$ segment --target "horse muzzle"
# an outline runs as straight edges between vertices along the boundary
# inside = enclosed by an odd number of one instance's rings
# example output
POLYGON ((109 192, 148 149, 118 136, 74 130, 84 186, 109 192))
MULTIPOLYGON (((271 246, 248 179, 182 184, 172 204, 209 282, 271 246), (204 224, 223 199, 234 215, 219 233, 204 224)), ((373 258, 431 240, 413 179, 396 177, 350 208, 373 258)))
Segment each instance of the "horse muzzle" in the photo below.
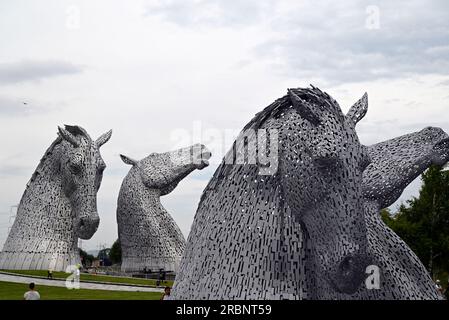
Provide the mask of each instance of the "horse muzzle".
POLYGON ((211 158, 212 155, 210 151, 203 145, 201 145, 201 150, 200 154, 198 154, 195 160, 195 163, 197 163, 197 169, 201 170, 210 165, 208 160, 211 158))
POLYGON ((78 226, 78 231, 77 233, 79 238, 86 240, 90 239, 94 235, 98 228, 100 220, 97 214, 93 217, 85 217, 79 218, 77 226, 78 226))
POLYGON ((352 255, 349 255, 343 258, 339 264, 337 265, 336 269, 330 277, 330 281, 333 288, 338 292, 346 294, 354 294, 360 287, 362 283, 367 277, 366 268, 372 263, 372 259, 368 255, 364 254, 356 254, 352 255))

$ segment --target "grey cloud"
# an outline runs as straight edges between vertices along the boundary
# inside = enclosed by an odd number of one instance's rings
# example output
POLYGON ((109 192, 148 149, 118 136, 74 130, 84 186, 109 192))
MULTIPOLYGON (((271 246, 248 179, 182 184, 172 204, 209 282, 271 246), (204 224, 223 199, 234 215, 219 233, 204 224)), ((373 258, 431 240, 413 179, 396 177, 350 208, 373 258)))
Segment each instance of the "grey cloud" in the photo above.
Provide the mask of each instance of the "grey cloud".
POLYGON ((249 25, 255 23, 266 16, 274 6, 274 1, 256 1, 252 0, 242 1, 216 0, 201 1, 183 0, 174 0, 170 1, 162 1, 157 4, 147 5, 144 16, 159 16, 167 21, 180 26, 197 27, 208 26, 224 27, 249 25))
POLYGON ((278 71, 294 77, 318 77, 324 79, 329 84, 333 84, 403 77, 415 74, 434 74, 445 75, 449 74, 449 51, 447 47, 449 36, 449 4, 442 1, 432 1, 425 4, 417 1, 399 2, 378 1, 380 28, 371 30, 366 27, 367 14, 366 9, 369 3, 365 1, 354 1, 349 5, 327 1, 323 5, 323 10, 316 6, 306 5, 298 11, 290 13, 298 19, 277 18, 274 24, 279 32, 288 36, 280 39, 273 39, 262 44, 255 49, 256 55, 269 59, 276 57, 285 62, 285 66, 278 71))
POLYGON ((47 78, 64 75, 80 73, 83 69, 82 67, 68 62, 55 60, 42 61, 24 60, 23 61, 4 63, 0 63, 0 84, 11 84, 29 81, 38 81, 47 78))
POLYGON ((448 87, 449 85, 449 79, 442 81, 441 82, 436 85, 438 86, 444 86, 448 87))
POLYGON ((406 132, 419 131, 429 126, 438 127, 439 127, 448 132, 449 132, 449 122, 445 121, 437 121, 433 122, 431 121, 427 121, 429 122, 416 123, 412 123, 404 125, 401 125, 400 128, 401 130, 406 132))
POLYGON ((429 126, 439 127, 449 133, 449 122, 445 121, 433 121, 410 123, 403 124, 400 119, 390 119, 388 120, 379 121, 361 122, 358 126, 357 131, 360 138, 361 142, 367 145, 371 145, 383 141, 399 136, 410 133, 420 131, 429 126))
POLYGON ((31 176, 32 172, 33 172, 31 167, 27 166, 14 165, 8 164, 9 165, 4 165, 0 166, 0 177, 21 176, 27 176, 27 175, 31 176))
POLYGON ((336 85, 342 83, 400 78, 418 74, 428 74, 449 75, 449 2, 441 0, 419 1, 354 0, 350 2, 324 1, 283 2, 247 1, 242 2, 217 0, 209 1, 179 1, 162 1, 159 5, 147 6, 146 15, 161 15, 165 20, 183 27, 195 27, 200 26, 238 28, 243 26, 256 25, 262 21, 270 23, 270 32, 275 35, 255 47, 253 53, 256 58, 261 58, 280 74, 293 78, 316 79, 324 85, 336 85), (368 7, 374 5, 379 9, 379 29, 366 28, 369 17, 368 7), (284 5, 284 9, 278 9, 284 5), (286 10, 285 5, 290 8, 286 10))
POLYGON ((398 119, 388 119, 390 120, 378 121, 362 122, 358 124, 357 128, 357 132, 359 136, 361 142, 366 145, 370 145, 384 141, 400 135, 405 134, 401 130, 398 125, 399 121, 398 119))

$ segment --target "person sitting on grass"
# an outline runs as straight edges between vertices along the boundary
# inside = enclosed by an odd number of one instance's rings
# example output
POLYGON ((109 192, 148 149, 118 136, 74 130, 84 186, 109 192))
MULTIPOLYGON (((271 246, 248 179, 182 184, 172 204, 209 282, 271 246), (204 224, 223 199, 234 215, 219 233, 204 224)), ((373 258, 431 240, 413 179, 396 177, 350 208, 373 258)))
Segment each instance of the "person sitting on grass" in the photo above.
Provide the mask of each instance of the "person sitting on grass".
POLYGON ((166 288, 165 286, 164 292, 160 300, 171 300, 171 296, 170 295, 171 291, 171 287, 167 286, 166 288))
POLYGON ((30 282, 29 287, 30 290, 25 293, 24 296, 24 300, 40 300, 40 295, 35 289, 35 284, 30 282))

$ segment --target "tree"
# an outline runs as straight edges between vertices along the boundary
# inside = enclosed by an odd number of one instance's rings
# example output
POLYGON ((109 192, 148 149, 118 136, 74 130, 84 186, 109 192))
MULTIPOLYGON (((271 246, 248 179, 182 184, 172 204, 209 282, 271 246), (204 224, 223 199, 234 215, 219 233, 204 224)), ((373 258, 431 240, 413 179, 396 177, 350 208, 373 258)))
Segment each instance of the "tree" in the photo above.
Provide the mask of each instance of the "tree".
POLYGON ((81 249, 79 249, 80 256, 82 261, 82 263, 85 267, 87 266, 91 266, 93 261, 95 258, 94 256, 89 254, 83 250, 81 249))
POLYGON ((122 257, 121 246, 119 240, 117 239, 112 246, 110 251, 109 253, 109 257, 111 261, 113 264, 120 263, 121 263, 122 257))
POLYGON ((414 198, 408 201, 406 205, 401 205, 398 212, 392 216, 386 210, 381 213, 383 221, 404 240, 407 244, 417 255, 428 269, 432 276, 437 273, 449 270, 449 172, 443 172, 441 167, 435 166, 431 166, 422 176, 422 186, 418 198, 414 198))

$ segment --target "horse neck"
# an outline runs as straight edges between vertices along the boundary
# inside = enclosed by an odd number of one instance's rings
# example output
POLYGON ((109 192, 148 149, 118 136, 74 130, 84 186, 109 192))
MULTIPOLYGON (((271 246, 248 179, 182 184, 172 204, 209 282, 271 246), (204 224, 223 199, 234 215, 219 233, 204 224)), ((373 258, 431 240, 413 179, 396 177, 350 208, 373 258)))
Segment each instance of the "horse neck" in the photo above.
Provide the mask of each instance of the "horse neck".
POLYGON ((235 257, 235 252, 244 257, 252 258, 242 264, 241 258, 236 257, 235 265, 241 265, 242 270, 235 270, 222 274, 234 274, 233 272, 240 272, 245 269, 252 269, 251 279, 265 279, 266 283, 252 283, 254 291, 275 288, 275 292, 283 292, 284 298, 306 298, 306 285, 304 277, 304 242, 300 224, 283 200, 283 191, 278 177, 258 175, 258 168, 253 165, 229 165, 221 170, 227 175, 222 177, 219 172, 207 187, 203 194, 195 219, 204 223, 194 223, 188 239, 196 239, 208 232, 206 222, 213 231, 212 225, 223 230, 210 233, 214 240, 206 242, 209 250, 214 250, 217 245, 223 244, 220 257, 216 256, 215 268, 232 268, 233 263, 224 264, 223 261, 227 261, 229 256, 235 257), (253 268, 252 261, 262 262, 258 268, 253 268), (237 188, 238 183, 239 194, 232 194, 237 188), (266 274, 272 274, 271 279, 266 279, 266 274))
POLYGON ((49 148, 40 162, 36 170, 29 181, 19 204, 17 215, 13 228, 12 233, 21 233, 21 236, 28 236, 31 238, 41 238, 50 241, 54 240, 68 242, 72 242, 76 241, 71 228, 60 228, 61 225, 67 225, 71 226, 73 224, 71 212, 71 206, 69 201, 62 191, 61 177, 58 163, 61 151, 60 140, 57 139, 49 148), (67 233, 62 236, 62 232, 67 233))
POLYGON ((404 180, 399 180, 398 187, 402 189, 400 189, 401 193, 406 187, 409 184, 424 172, 431 164, 431 158, 427 156, 421 156, 415 157, 412 156, 408 159, 414 159, 414 160, 406 163, 401 164, 398 168, 398 176, 404 180))
MULTIPOLYGON (((146 220, 151 219, 160 219, 167 215, 165 208, 163 207, 160 199, 161 191, 154 188, 148 188, 143 182, 138 168, 133 167, 126 177, 121 188, 118 202, 119 208, 119 212, 118 219, 126 219, 122 222, 127 225, 130 224, 140 224, 145 223, 146 220), (133 208, 134 212, 129 212, 129 208, 133 208)), ((147 227, 151 227, 154 225, 150 223, 147 227)))
POLYGON ((137 168, 132 168, 129 174, 126 179, 127 189, 132 189, 130 190, 137 195, 128 200, 129 203, 137 206, 135 207, 142 208, 145 212, 149 212, 152 209, 162 207, 160 199, 161 194, 159 190, 154 188, 147 188, 144 184, 141 178, 137 168))
POLYGON ((162 242, 171 245, 176 248, 184 248, 185 244, 184 236, 174 220, 163 206, 160 199, 161 194, 161 190, 148 188, 144 184, 137 168, 132 168, 125 179, 119 196, 117 216, 119 231, 122 243, 133 243, 139 239, 156 238, 162 242), (142 228, 134 228, 137 226, 142 226, 142 228), (132 230, 132 236, 129 231, 132 230))
POLYGON ((416 151, 409 154, 403 154, 399 153, 410 149, 406 143, 398 142, 393 140, 374 145, 370 147, 373 163, 378 164, 374 171, 364 177, 365 187, 370 185, 369 197, 376 200, 380 208, 379 209, 385 208, 393 204, 399 198, 406 187, 421 174, 433 163, 430 155, 426 155, 416 151), (388 154, 385 150, 397 150, 398 153, 388 154), (373 174, 380 175, 380 177, 374 177, 373 174))
POLYGON ((143 209, 145 213, 152 214, 154 214, 154 212, 159 212, 166 211, 164 207, 163 207, 160 199, 161 195, 160 190, 156 189, 149 189, 144 186, 140 188, 139 193, 139 198, 137 201, 141 204, 141 208, 143 209))

